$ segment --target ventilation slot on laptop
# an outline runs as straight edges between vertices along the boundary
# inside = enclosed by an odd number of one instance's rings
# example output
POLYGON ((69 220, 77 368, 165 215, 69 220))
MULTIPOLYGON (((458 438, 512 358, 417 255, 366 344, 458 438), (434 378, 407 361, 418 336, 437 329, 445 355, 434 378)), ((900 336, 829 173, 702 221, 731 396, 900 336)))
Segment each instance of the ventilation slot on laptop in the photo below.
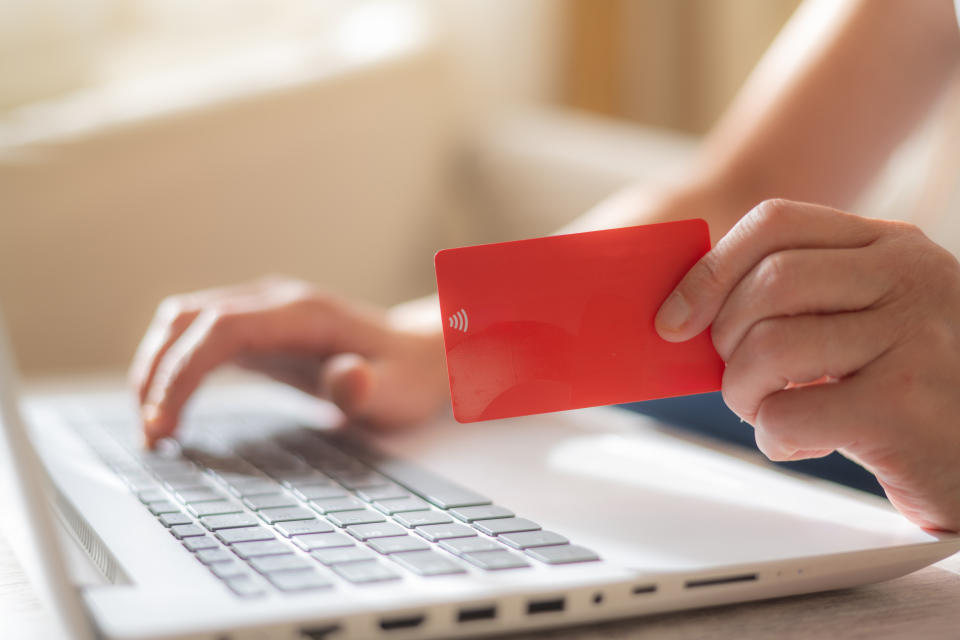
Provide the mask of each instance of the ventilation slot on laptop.
POLYGON ((564 611, 566 603, 565 598, 561 597, 545 600, 532 600, 528 602, 527 609, 528 616, 543 613, 558 612, 564 611))
POLYGON ((106 546, 84 519, 59 491, 55 491, 55 498, 56 512, 66 527, 86 552, 91 561, 101 573, 105 580, 114 585, 130 581, 106 546))
POLYGON ((727 584, 756 581, 758 578, 758 574, 754 573, 742 574, 727 576, 699 579, 686 581, 684 586, 689 589, 696 588, 722 585, 727 584))
POLYGON ((379 623, 380 628, 386 631, 409 629, 420 626, 425 621, 425 615, 416 615, 400 617, 382 618, 379 623))

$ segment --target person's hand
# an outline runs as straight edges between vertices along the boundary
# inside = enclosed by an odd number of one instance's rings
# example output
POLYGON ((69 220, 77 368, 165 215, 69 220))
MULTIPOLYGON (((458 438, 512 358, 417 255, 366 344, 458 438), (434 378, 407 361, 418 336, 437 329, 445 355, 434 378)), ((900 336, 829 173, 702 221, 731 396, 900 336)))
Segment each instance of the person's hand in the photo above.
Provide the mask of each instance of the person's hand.
POLYGON ((773 200, 758 205, 691 269, 662 306, 655 321, 660 335, 670 341, 684 341, 712 326, 713 343, 726 365, 721 387, 728 407, 754 426, 758 447, 773 461, 823 456, 837 449, 875 474, 893 504, 912 521, 928 529, 960 530, 960 263, 910 224, 864 218, 815 205, 773 200))
POLYGON ((449 398, 439 320, 422 329, 405 326, 393 315, 349 302, 296 280, 269 278, 242 285, 175 296, 162 301, 138 349, 130 370, 130 379, 140 401, 147 447, 174 433, 182 408, 206 375, 221 364, 232 363, 261 372, 307 392, 332 400, 348 416, 362 419, 374 425, 391 425, 415 422, 435 412, 449 398))

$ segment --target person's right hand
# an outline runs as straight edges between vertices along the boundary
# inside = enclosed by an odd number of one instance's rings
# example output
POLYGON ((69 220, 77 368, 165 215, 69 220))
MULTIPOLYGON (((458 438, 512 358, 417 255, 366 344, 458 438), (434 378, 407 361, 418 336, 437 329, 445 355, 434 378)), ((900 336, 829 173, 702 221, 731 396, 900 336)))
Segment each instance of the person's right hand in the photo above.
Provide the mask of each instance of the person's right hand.
POLYGON ((394 425, 415 422, 435 412, 449 399, 440 322, 424 330, 403 327, 385 312, 346 301, 298 280, 268 278, 242 285, 169 297, 162 302, 137 351, 129 375, 140 402, 146 445, 151 448, 158 439, 173 435, 185 403, 207 374, 222 364, 233 363, 263 373, 312 394, 332 400, 347 416, 361 419, 374 425, 394 425))

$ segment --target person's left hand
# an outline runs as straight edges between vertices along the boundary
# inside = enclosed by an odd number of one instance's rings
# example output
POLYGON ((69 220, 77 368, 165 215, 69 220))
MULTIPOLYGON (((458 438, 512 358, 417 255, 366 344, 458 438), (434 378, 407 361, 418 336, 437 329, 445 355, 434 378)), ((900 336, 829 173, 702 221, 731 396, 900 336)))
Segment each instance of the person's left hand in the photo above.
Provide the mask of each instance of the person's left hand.
POLYGON ((822 456, 837 450, 874 472, 893 504, 913 522, 930 529, 960 530, 960 265, 954 257, 908 223, 868 219, 816 205, 771 199, 758 205, 689 271, 660 309, 655 323, 661 336, 670 341, 687 340, 711 326, 714 345, 726 364, 721 387, 728 407, 754 426, 758 447, 772 460, 791 460, 822 456))

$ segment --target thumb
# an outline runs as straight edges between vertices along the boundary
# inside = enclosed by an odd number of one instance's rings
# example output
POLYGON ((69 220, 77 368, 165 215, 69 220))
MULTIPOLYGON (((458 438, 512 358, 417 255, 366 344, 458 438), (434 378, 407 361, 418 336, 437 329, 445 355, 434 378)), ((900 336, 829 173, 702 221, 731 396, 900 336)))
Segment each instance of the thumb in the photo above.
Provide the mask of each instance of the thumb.
POLYGON ((376 381, 376 373, 368 360, 356 353, 342 353, 331 357, 326 363, 320 375, 321 391, 347 415, 354 416, 363 413, 371 398, 376 381))

